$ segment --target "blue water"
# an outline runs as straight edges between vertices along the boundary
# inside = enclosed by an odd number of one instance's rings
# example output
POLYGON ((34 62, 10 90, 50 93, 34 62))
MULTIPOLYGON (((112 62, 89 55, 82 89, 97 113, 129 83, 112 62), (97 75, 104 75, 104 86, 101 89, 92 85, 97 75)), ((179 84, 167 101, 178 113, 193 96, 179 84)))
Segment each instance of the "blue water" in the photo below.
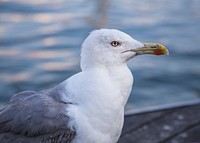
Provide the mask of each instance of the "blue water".
POLYGON ((131 60, 129 66, 134 75, 134 85, 132 93, 127 105, 127 109, 146 107, 171 103, 176 103, 200 98, 200 16, 200 0, 175 0, 171 1, 167 0, 128 0, 124 1, 116 0, 101 0, 97 1, 81 0, 58 0, 54 1, 50 0, 2 0, 0 3, 0 104, 7 103, 10 97, 15 93, 24 90, 42 90, 54 86, 72 75, 80 71, 79 64, 80 46, 83 40, 91 30, 102 27, 119 29, 129 34, 139 41, 148 42, 157 42, 162 43, 167 46, 170 52, 170 56, 141 56, 131 60))

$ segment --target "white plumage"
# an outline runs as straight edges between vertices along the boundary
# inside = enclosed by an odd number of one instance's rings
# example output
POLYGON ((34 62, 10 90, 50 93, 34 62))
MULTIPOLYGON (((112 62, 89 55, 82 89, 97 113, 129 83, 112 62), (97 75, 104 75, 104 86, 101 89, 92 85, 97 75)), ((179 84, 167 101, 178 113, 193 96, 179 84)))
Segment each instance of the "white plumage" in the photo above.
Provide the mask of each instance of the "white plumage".
POLYGON ((134 56, 136 54, 134 52, 126 53, 122 54, 123 51, 129 50, 134 48, 143 47, 143 44, 133 39, 128 35, 122 32, 116 30, 100 29, 102 30, 93 31, 87 38, 84 42, 82 46, 81 60, 81 64, 82 72, 79 73, 66 80, 63 84, 65 84, 66 90, 69 96, 65 97, 63 93, 63 98, 70 102, 77 103, 74 105, 70 105, 67 109, 68 115, 71 117, 70 126, 76 129, 77 135, 73 143, 116 143, 120 136, 123 124, 124 114, 124 107, 127 101, 129 95, 131 91, 133 80, 132 74, 127 66, 127 60, 134 56), (120 45, 116 47, 111 46, 111 41, 119 41, 120 45))

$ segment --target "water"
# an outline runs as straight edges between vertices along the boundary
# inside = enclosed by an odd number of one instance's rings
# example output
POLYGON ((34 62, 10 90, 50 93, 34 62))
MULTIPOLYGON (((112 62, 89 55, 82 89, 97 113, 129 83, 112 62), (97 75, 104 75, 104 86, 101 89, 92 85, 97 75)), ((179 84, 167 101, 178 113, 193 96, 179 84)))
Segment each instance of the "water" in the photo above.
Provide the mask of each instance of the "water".
POLYGON ((148 42, 158 42, 162 43, 168 47, 170 52, 170 56, 141 56, 134 59, 129 62, 129 66, 134 74, 134 85, 132 93, 127 105, 127 109, 146 107, 171 103, 176 103, 195 99, 199 99, 200 95, 200 22, 200 0, 176 0, 172 1, 164 0, 128 0, 124 1, 116 0, 101 0, 97 1, 81 0, 58 0, 54 1, 48 0, 14 0, 1 0, 0 5, 0 102, 1 104, 5 104, 14 93, 24 90, 42 90, 54 86, 70 76, 80 71, 79 64, 80 46, 83 40, 91 30, 102 27, 119 29, 129 34, 139 41, 148 42))

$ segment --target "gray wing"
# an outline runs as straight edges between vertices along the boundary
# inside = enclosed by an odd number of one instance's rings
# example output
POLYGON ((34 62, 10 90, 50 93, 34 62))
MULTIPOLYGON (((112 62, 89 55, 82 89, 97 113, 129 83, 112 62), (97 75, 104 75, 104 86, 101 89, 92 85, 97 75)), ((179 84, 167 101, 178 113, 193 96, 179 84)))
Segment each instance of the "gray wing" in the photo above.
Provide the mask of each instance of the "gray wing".
POLYGON ((63 102, 59 97, 59 95, 54 89, 53 91, 43 92, 25 91, 17 94, 12 97, 9 105, 0 111, 0 142, 13 143, 29 143, 33 142, 35 143, 39 142, 52 143, 70 143, 76 135, 75 131, 69 129, 67 123, 68 125, 69 118, 66 114, 66 108, 70 103, 63 102))

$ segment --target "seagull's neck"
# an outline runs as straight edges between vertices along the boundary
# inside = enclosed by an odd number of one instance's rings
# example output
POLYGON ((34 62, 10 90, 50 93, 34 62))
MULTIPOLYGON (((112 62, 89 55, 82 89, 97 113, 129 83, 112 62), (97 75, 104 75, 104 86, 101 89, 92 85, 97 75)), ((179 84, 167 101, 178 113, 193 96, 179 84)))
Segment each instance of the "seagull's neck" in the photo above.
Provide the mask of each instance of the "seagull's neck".
POLYGON ((126 63, 122 63, 124 64, 119 64, 106 66, 102 65, 94 66, 83 71, 83 72, 87 72, 91 74, 92 77, 93 75, 98 77, 99 75, 99 80, 103 81, 110 80, 110 81, 114 87, 120 91, 120 94, 122 98, 122 103, 124 107, 126 103, 132 88, 133 81, 133 77, 131 72, 129 68, 128 68, 126 63), (102 75, 108 76, 110 78, 103 77, 102 75))
POLYGON ((121 65, 112 66, 107 68, 108 71, 111 78, 112 78, 113 82, 117 87, 120 91, 123 98, 123 105, 125 106, 126 103, 132 88, 133 81, 133 77, 131 72, 127 66, 127 64, 119 64, 121 65))

